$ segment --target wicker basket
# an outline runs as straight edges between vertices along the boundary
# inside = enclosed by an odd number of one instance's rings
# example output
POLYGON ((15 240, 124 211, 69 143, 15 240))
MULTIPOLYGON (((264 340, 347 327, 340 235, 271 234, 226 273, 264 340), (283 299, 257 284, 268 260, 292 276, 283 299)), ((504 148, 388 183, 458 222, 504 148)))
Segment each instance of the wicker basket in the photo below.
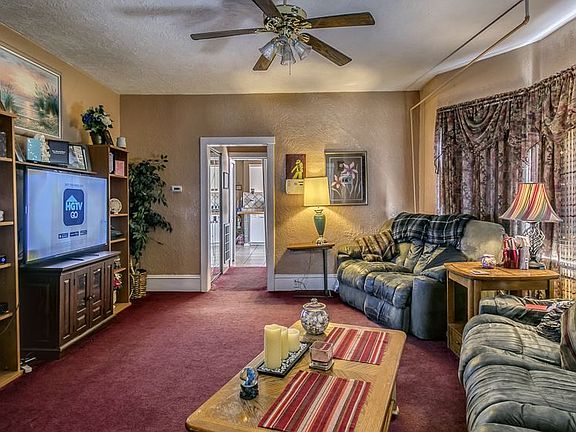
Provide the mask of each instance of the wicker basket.
POLYGON ((146 295, 147 283, 147 271, 143 269, 138 269, 131 274, 131 299, 138 299, 143 297, 146 295))

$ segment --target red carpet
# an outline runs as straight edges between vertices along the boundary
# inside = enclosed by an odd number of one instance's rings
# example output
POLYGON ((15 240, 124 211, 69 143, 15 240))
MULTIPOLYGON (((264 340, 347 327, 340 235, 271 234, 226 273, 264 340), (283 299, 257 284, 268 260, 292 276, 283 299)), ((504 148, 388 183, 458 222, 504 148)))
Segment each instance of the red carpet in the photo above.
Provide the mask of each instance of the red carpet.
POLYGON ((222 275, 215 280, 212 284, 212 290, 216 290, 220 291, 224 290, 239 291, 265 290, 267 285, 267 269, 264 267, 231 267, 222 275))
MULTIPOLYGON (((185 418, 235 374, 262 349, 261 335, 264 324, 274 322, 288 326, 298 319, 300 308, 305 299, 293 298, 291 293, 271 294, 266 292, 217 290, 206 294, 168 293, 150 294, 117 317, 112 324, 70 350, 62 359, 44 364, 0 392, 0 431, 14 432, 40 430, 49 432, 132 431, 184 431, 185 418)), ((424 342, 410 337, 406 344, 398 377, 398 398, 401 416, 392 423, 391 432, 439 431, 448 432, 465 432, 465 398, 456 376, 457 360, 443 342, 424 342)), ((327 299, 331 319, 336 322, 375 326, 360 313, 334 299, 327 299)))

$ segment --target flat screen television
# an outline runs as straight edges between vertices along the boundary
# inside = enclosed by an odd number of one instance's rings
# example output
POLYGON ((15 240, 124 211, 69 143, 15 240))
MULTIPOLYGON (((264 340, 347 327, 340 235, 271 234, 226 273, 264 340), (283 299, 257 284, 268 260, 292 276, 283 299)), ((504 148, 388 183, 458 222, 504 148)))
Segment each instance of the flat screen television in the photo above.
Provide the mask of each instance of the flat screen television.
POLYGON ((108 191, 106 179, 87 175, 42 169, 27 168, 24 173, 23 186, 24 204, 24 233, 23 256, 25 264, 30 264, 92 251, 103 250, 108 240, 108 191))

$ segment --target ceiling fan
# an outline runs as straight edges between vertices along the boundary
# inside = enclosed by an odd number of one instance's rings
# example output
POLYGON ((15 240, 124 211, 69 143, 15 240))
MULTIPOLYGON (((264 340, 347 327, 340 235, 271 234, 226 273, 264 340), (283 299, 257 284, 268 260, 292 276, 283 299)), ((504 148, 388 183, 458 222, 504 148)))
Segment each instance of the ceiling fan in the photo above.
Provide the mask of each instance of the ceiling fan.
POLYGON ((312 29, 375 25, 374 17, 368 12, 356 13, 312 18, 308 18, 305 10, 297 6, 286 4, 286 0, 280 5, 275 5, 272 0, 252 0, 264 13, 263 27, 190 34, 193 40, 201 40, 267 32, 276 33, 275 37, 260 49, 261 55, 253 68, 256 71, 267 71, 277 54, 281 56, 281 64, 290 65, 296 62, 293 52, 293 49, 302 61, 313 50, 339 66, 349 63, 352 59, 304 30, 312 29))

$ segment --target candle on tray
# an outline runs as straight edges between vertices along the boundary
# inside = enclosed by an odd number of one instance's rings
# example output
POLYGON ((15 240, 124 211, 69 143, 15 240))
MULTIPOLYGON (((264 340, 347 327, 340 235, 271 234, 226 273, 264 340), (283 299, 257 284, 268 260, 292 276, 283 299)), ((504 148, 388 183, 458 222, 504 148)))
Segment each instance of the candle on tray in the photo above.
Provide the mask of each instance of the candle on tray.
POLYGON ((264 358, 266 367, 270 369, 277 369, 281 366, 282 360, 282 331, 281 326, 274 324, 264 326, 264 358))
POLYGON ((289 351, 294 352, 298 351, 300 348, 300 332, 298 329, 292 328, 288 328, 288 345, 289 351))
POLYGON ((287 358, 289 354, 288 333, 288 329, 285 327, 281 326, 281 336, 282 342, 281 340, 282 346, 282 359, 286 359, 287 358))

